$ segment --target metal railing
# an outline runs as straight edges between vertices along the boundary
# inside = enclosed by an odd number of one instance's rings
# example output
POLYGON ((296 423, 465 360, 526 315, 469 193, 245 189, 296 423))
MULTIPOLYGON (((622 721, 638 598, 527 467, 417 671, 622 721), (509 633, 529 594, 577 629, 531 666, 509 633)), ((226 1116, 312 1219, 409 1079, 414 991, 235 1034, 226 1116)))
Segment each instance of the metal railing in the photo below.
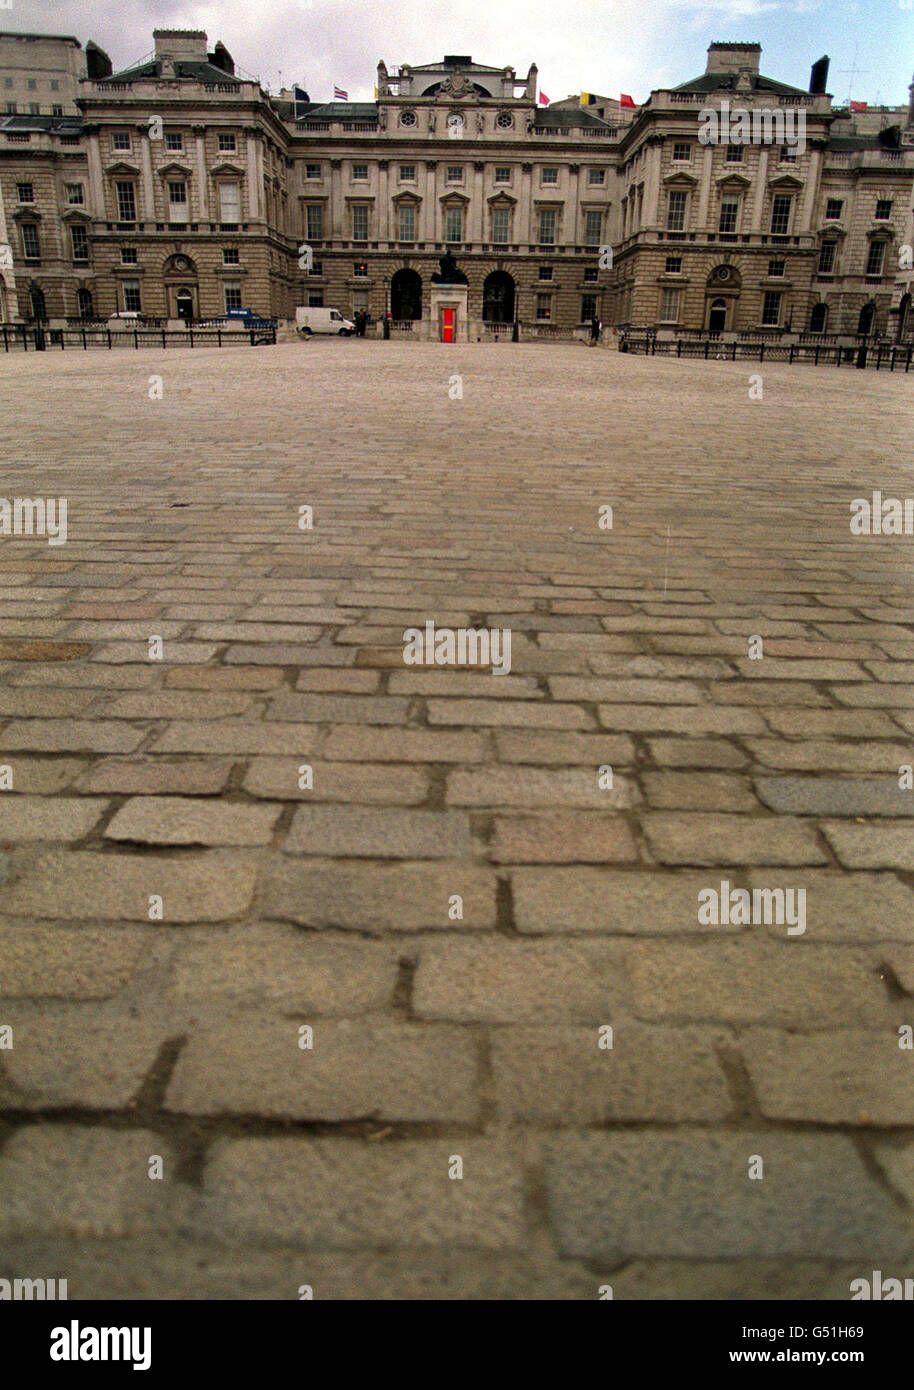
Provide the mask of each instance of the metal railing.
MULTIPOLYGON (((763 340, 725 343, 718 338, 706 337, 702 340, 690 340, 681 337, 675 340, 658 339, 650 333, 627 333, 623 340, 627 351, 635 353, 732 361, 742 360, 804 362, 813 364, 854 365, 858 359, 859 345, 799 342, 786 345, 763 340)), ((914 358, 914 344, 898 344, 871 342, 866 344, 866 357, 863 365, 893 372, 897 369, 908 374, 914 358)))
POLYGON ((239 329, 190 327, 186 330, 171 330, 147 326, 118 330, 88 324, 71 328, 50 328, 35 324, 1 323, 0 328, 0 345, 5 353, 13 351, 35 351, 98 348, 108 350, 116 348, 170 348, 219 347, 237 345, 249 340, 251 346, 275 345, 277 338, 276 325, 239 329))

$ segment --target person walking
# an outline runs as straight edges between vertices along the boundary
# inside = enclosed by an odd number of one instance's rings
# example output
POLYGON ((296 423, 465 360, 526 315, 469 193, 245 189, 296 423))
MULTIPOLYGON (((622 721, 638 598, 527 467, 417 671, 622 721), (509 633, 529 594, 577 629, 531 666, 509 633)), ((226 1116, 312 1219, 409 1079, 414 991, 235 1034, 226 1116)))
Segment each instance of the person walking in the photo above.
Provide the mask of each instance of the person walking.
POLYGON ((600 331, 600 323, 595 313, 591 318, 590 333, 590 344, 595 346, 599 339, 600 331))

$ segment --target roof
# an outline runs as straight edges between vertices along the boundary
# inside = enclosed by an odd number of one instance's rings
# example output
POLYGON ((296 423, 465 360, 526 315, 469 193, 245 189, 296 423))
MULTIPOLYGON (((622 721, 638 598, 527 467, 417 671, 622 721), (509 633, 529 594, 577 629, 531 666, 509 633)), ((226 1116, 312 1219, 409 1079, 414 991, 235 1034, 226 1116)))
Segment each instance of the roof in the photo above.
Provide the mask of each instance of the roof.
POLYGON ((53 116, 31 115, 0 116, 0 129, 15 132, 43 132, 52 131, 68 134, 79 134, 82 129, 82 117, 77 115, 53 116))
POLYGON ((81 48, 81 42, 74 37, 54 34, 13 31, 0 31, 0 38, 14 38, 28 40, 48 41, 68 43, 81 48))
POLYGON ((582 128, 599 128, 610 130, 609 124, 582 107, 575 109, 561 108, 537 108, 534 119, 534 128, 547 127, 567 129, 582 128))
POLYGON ((323 103, 298 103, 299 114, 305 108, 304 115, 300 115, 299 119, 322 121, 339 120, 377 121, 378 107, 376 103, 353 103, 338 101, 323 103))
MULTIPOLYGON (((739 74, 731 72, 708 73, 668 90, 676 92, 708 93, 720 90, 737 90, 739 74)), ((762 92, 768 91, 779 95, 810 95, 803 89, 794 87, 759 74, 752 74, 751 79, 751 90, 762 92)), ((723 47, 733 47, 731 44, 723 47)))
MULTIPOLYGON (((240 84, 241 79, 206 61, 198 60, 186 60, 178 58, 173 61, 175 76, 180 79, 197 81, 210 85, 215 83, 224 84, 240 84)), ((155 59, 136 67, 119 72, 98 80, 101 85, 108 83, 128 84, 141 81, 159 78, 161 74, 162 59, 155 59)))
POLYGON ((408 67, 410 72, 414 73, 433 72, 457 69, 463 71, 501 75, 507 71, 505 67, 495 67, 472 62, 469 58, 458 58, 447 54, 443 60, 431 63, 419 65, 400 65, 408 67))

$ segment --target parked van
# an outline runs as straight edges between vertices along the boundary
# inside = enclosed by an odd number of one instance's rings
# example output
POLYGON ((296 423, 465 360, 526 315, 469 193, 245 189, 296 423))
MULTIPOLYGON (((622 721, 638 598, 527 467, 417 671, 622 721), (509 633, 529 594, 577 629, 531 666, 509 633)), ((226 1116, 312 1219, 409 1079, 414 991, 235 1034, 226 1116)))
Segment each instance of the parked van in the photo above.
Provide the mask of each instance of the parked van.
POLYGON ((298 306, 295 313, 297 331, 305 337, 315 334, 335 334, 341 336, 349 336, 354 332, 355 326, 353 322, 344 318, 338 310, 326 307, 308 306, 298 306))

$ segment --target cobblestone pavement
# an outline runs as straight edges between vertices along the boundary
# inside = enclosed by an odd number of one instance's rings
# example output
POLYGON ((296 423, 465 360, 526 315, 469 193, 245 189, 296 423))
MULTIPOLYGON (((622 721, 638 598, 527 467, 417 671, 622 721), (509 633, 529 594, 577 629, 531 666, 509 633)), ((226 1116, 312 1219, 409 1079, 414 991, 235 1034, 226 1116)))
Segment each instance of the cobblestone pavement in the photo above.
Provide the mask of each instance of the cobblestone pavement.
POLYGON ((67 544, 8 534, 0 542, 0 762, 10 769, 0 801, 0 1020, 14 1044, 0 1052, 0 1276, 68 1277, 70 1297, 298 1298, 485 1298, 673 1297, 848 1297, 852 1277, 914 1274, 914 1054, 902 1045, 914 1017, 914 794, 898 770, 914 761, 914 608, 911 536, 850 534, 851 499, 912 494, 912 377, 818 368, 648 359, 570 346, 415 346, 351 340, 250 350, 41 354, 0 359, 4 497, 67 497, 67 544), (404 664, 403 629, 427 623, 511 629, 511 673, 404 664), (806 927, 701 918, 699 893, 730 888, 806 891, 806 927), (764 400, 749 400, 750 374, 762 371, 764 400))

